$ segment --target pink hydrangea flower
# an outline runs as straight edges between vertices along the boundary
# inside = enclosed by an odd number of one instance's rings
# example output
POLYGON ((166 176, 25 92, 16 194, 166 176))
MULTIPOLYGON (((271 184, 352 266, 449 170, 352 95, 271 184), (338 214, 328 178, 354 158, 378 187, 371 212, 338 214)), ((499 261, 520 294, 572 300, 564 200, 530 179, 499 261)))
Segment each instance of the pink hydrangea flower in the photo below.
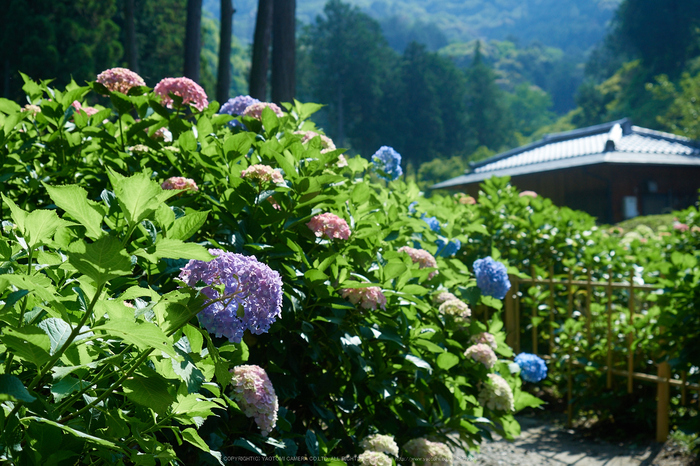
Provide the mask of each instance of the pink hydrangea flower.
POLYGON ((479 343, 469 347, 464 354, 465 356, 483 364, 487 368, 492 368, 497 361, 497 357, 492 349, 488 344, 479 343))
POLYGON ((165 180, 161 185, 162 189, 171 190, 187 190, 198 191, 198 187, 195 181, 191 179, 183 177, 172 177, 165 180))
POLYGON ((346 221, 334 214, 330 213, 324 213, 314 216, 306 225, 314 232, 317 237, 325 236, 329 239, 342 239, 346 240, 350 237, 351 232, 346 221))
POLYGON ((530 197, 534 198, 538 197, 538 194, 536 192, 527 190, 520 193, 519 192, 519 197, 530 197))
POLYGON ((169 130, 169 129, 165 127, 161 127, 154 132, 152 136, 153 139, 161 139, 165 141, 163 142, 172 142, 173 138, 172 134, 169 130))
POLYGON ((319 137, 321 141, 321 146, 322 148, 321 153, 326 153, 337 149, 333 141, 328 137, 324 135, 317 133, 313 131, 295 131, 294 134, 302 135, 302 144, 306 144, 315 137, 319 137))
POLYGON ((41 108, 37 105, 31 104, 27 104, 20 110, 23 112, 30 112, 35 115, 36 114, 41 112, 41 108))
POLYGON ((455 321, 467 321, 471 315, 471 311, 467 304, 462 301, 458 299, 451 299, 444 302, 440 305, 438 310, 442 314, 447 316, 451 316, 455 321))
POLYGON ((489 380, 482 384, 478 397, 478 400, 481 405, 490 409, 511 412, 515 410, 513 392, 507 381, 497 374, 488 374, 489 380))
POLYGON ((125 94, 127 94, 131 88, 146 85, 144 81, 137 73, 125 68, 116 67, 104 71, 98 75, 96 81, 104 86, 112 92, 119 92, 125 94))
POLYGON ((254 418, 257 425, 261 430, 263 436, 267 436, 276 425, 278 409, 278 399, 274 389, 264 369, 256 365, 242 365, 234 368, 232 383, 234 387, 234 396, 235 400, 245 415, 254 418))
POLYGON ((440 305, 448 301, 452 300, 456 300, 460 299, 458 298, 453 294, 452 293, 443 291, 434 297, 434 300, 435 304, 440 305))
POLYGON ((453 196, 457 199, 460 204, 467 205, 475 205, 476 203, 476 199, 471 196, 467 195, 464 193, 457 193, 453 196))
POLYGON ((681 232, 684 232, 689 230, 689 226, 687 224, 676 221, 676 222, 673 223, 673 228, 681 232))
MULTIPOLYGON (((419 263, 419 268, 427 268, 425 267, 437 268, 437 263, 435 257, 433 256, 427 251, 406 246, 404 246, 400 248, 399 247, 398 252, 404 252, 408 254, 411 259, 414 263, 419 263)), ((439 272, 435 271, 428 274, 428 279, 432 278, 439 272)))
POLYGON ((280 172, 267 165, 258 164, 254 164, 243 170, 241 174, 243 178, 249 179, 260 182, 272 182, 276 184, 284 184, 284 180, 280 172))
POLYGON ((97 113, 99 112, 96 108, 88 106, 84 107, 82 105, 79 101, 76 100, 71 104, 77 112, 83 111, 87 116, 91 116, 97 113))
POLYGON ((494 350, 497 348, 497 343, 495 337, 491 334, 487 332, 483 332, 472 336, 470 340, 472 343, 479 344, 486 344, 494 350))
POLYGON ((201 111, 209 105, 208 99, 206 94, 202 87, 192 80, 185 77, 177 78, 164 78, 154 87, 154 92, 161 97, 162 103, 169 108, 173 108, 174 101, 170 96, 171 93, 182 98, 182 103, 186 105, 188 104, 201 111))
POLYGON ((260 102, 249 105, 243 112, 242 115, 260 120, 261 120, 262 113, 265 108, 269 108, 273 110, 278 117, 282 117, 284 115, 280 107, 273 103, 265 102, 260 102))
POLYGON ((355 305, 359 303, 361 308, 371 310, 375 310, 379 307, 385 310, 386 308, 386 298, 379 287, 366 287, 364 288, 350 288, 341 290, 341 295, 344 299, 348 299, 351 303, 355 305))

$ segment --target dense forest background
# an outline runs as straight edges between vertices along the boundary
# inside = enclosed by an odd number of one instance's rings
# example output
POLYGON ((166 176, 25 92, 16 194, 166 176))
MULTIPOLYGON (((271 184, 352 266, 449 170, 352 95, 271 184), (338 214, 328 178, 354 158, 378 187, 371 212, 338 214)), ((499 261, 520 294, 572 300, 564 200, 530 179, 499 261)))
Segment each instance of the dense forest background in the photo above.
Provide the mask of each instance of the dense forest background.
MULTIPOLYGON (((629 116, 636 124, 700 139, 700 0, 499 0, 443 0, 439 1, 389 0, 297 0, 296 5, 296 99, 326 104, 317 120, 338 145, 369 157, 381 144, 393 146, 406 158, 408 174, 428 184, 456 175, 472 162, 539 138, 545 133, 577 128, 629 116)), ((36 79, 55 79, 56 85, 91 80, 105 68, 127 65, 125 4, 134 6, 136 45, 141 74, 151 87, 165 76, 182 76, 188 0, 6 0, 5 16, 0 17, 0 89, 4 97, 21 99, 19 70, 36 79)), ((235 0, 229 96, 249 93, 252 42, 259 0, 235 0)), ((200 82, 212 99, 215 94, 218 64, 220 0, 202 0, 200 82)))

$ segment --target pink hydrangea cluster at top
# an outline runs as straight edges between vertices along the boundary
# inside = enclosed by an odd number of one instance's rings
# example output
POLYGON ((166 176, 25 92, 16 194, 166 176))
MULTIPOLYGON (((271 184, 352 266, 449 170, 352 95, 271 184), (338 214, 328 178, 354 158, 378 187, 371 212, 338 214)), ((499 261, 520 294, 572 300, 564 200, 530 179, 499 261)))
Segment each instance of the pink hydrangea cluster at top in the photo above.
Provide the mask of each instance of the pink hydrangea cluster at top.
POLYGON ((440 314, 447 316, 451 316, 455 321, 460 322, 466 322, 471 315, 471 311, 467 304, 460 300, 456 298, 454 299, 450 299, 444 302, 439 306, 438 310, 440 314))
POLYGON ((464 193, 456 193, 454 196, 458 201, 460 204, 467 205, 474 205, 476 204, 476 200, 474 197, 467 195, 464 193))
POLYGON ((326 236, 329 239, 340 239, 347 240, 350 236, 351 232, 347 223, 345 220, 332 213, 324 213, 315 216, 306 224, 315 234, 318 237, 326 236))
POLYGON ((488 374, 489 381, 482 384, 478 397, 478 400, 481 405, 490 409, 511 412, 515 409, 513 392, 507 381, 497 374, 488 374))
POLYGON ((249 417, 253 417, 263 436, 267 436, 276 425, 278 410, 278 399, 274 389, 264 369, 256 365, 242 365, 234 368, 232 383, 234 387, 234 398, 245 415, 249 417))
POLYGON ((96 81, 104 86, 112 92, 119 92, 125 94, 127 94, 131 88, 146 85, 144 81, 137 73, 125 68, 116 67, 104 71, 98 75, 96 81))
POLYGON ((154 93, 160 96, 163 104, 172 109, 174 101, 170 96, 171 93, 182 98, 183 105, 191 105, 199 111, 201 111, 209 105, 208 99, 206 94, 202 87, 192 80, 185 77, 177 78, 164 78, 154 87, 154 93))
POLYGON ((485 367, 491 369, 497 361, 497 357, 494 352, 492 348, 487 344, 482 343, 478 343, 469 347, 464 354, 465 356, 483 364, 485 367))
POLYGON ((241 174, 243 178, 249 179, 260 182, 272 182, 276 184, 284 184, 284 180, 280 172, 267 165, 258 164, 254 164, 243 170, 241 174))
POLYGON ((361 308, 371 310, 375 310, 379 307, 385 310, 386 308, 386 298, 379 287, 366 287, 364 288, 350 288, 341 290, 341 295, 344 299, 348 299, 351 303, 355 305, 359 303, 361 308))
POLYGON ((87 106, 83 107, 81 103, 80 102, 76 100, 70 105, 74 107, 74 108, 76 112, 78 112, 82 111, 88 115, 86 116, 91 116, 99 112, 98 111, 95 107, 87 106))
POLYGON ((483 332, 472 336, 470 340, 472 343, 479 344, 485 344, 489 346, 494 350, 496 350, 497 344, 495 337, 491 334, 487 332, 483 332))
POLYGON ((182 177, 172 177, 165 180, 161 185, 162 189, 171 190, 187 190, 198 191, 198 187, 196 183, 193 179, 182 177))
POLYGON ((265 102, 260 102, 249 105, 243 112, 242 115, 260 120, 261 120, 262 113, 265 108, 269 108, 274 111, 277 116, 280 117, 284 115, 280 107, 273 103, 265 102))
POLYGON ((403 448, 409 455, 413 457, 413 463, 417 466, 452 466, 453 462, 453 456, 451 451, 446 444, 439 442, 433 442, 423 438, 417 438, 411 440, 405 444, 403 448))
POLYGON ((538 196, 537 192, 525 190, 527 191, 522 191, 519 195, 519 197, 530 197, 534 198, 538 197, 538 196))
MULTIPOLYGON (((419 263, 420 268, 427 268, 425 267, 437 268, 437 263, 435 257, 431 255, 428 251, 420 249, 416 249, 408 246, 404 246, 400 248, 399 247, 398 252, 404 252, 408 254, 411 259, 414 263, 419 263)), ((439 272, 435 271, 428 274, 428 279, 432 278, 439 272)))

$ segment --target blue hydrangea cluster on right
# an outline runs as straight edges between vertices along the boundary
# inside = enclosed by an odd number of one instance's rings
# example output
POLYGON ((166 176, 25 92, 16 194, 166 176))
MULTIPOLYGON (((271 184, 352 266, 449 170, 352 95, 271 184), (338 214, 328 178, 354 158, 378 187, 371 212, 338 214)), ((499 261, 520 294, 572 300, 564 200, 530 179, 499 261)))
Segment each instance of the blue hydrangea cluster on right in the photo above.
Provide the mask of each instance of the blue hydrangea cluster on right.
POLYGON ((506 267, 502 263, 495 261, 492 257, 488 256, 485 258, 476 260, 473 265, 474 272, 477 280, 477 285, 480 289, 483 295, 491 296, 497 299, 503 299, 511 286, 508 276, 506 267))
POLYGON ((515 363, 521 368, 521 378, 528 382, 536 383, 546 378, 547 374, 547 367, 545 361, 536 355, 528 353, 520 353, 515 358, 515 363))
POLYGON ((403 173, 401 166, 401 155, 392 148, 388 146, 382 146, 379 150, 372 155, 371 160, 373 164, 373 170, 379 177, 388 181, 393 181, 399 178, 403 173))

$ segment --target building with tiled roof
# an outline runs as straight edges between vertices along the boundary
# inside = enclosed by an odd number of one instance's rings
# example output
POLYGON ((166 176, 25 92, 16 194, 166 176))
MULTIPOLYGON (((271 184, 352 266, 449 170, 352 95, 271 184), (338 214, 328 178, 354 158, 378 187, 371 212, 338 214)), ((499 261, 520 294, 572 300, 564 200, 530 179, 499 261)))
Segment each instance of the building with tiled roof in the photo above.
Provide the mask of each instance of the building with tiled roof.
POLYGON ((549 198, 556 204, 586 211, 603 223, 614 223, 639 215, 660 214, 687 207, 697 200, 700 187, 700 144, 684 137, 634 126, 628 118, 604 124, 545 136, 539 141, 503 153, 471 165, 470 170, 463 175, 434 185, 433 189, 446 189, 461 190, 473 196, 477 196, 479 183, 492 176, 510 176, 512 184, 523 190, 530 190, 549 198))

